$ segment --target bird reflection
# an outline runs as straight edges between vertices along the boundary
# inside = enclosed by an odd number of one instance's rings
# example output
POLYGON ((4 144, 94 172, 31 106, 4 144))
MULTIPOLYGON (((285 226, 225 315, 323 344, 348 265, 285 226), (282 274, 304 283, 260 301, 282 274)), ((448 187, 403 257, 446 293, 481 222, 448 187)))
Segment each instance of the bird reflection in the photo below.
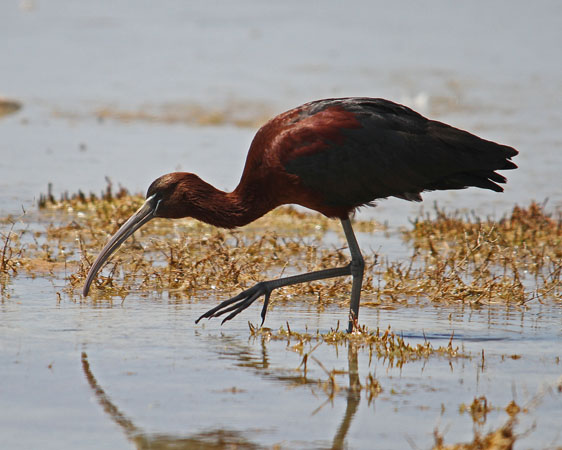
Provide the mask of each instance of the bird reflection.
POLYGON ((90 387, 94 393, 99 403, 110 418, 114 422, 120 427, 128 439, 139 449, 149 449, 153 450, 168 449, 199 449, 208 450, 229 448, 246 449, 250 450, 263 448, 262 446, 250 442, 243 437, 243 433, 231 430, 218 429, 186 436, 180 436, 161 434, 149 433, 138 427, 114 404, 109 396, 99 384, 93 373, 86 353, 82 352, 81 358, 83 371, 90 387))
MULTIPOLYGON (((81 356, 82 368, 87 381, 98 402, 110 419, 118 425, 125 435, 127 439, 139 449, 194 449, 221 449, 226 448, 249 449, 259 449, 264 447, 251 441, 244 436, 244 432, 234 430, 214 429, 193 434, 181 435, 150 433, 135 425, 133 421, 124 414, 100 385, 95 376, 85 351, 81 356)), ((359 379, 357 349, 355 345, 348 343, 348 363, 349 385, 346 398, 346 409, 329 449, 344 449, 347 435, 361 399, 361 385, 359 379)), ((228 352, 228 356, 238 355, 239 359, 237 365, 246 368, 253 368, 257 373, 290 385, 311 385, 318 384, 321 380, 309 378, 305 375, 281 375, 269 370, 269 359, 267 353, 267 346, 263 343, 259 357, 253 357, 249 351, 242 351, 238 348, 228 352)))
POLYGON ((350 342, 348 345, 348 361, 349 387, 347 395, 347 403, 345 412, 332 443, 332 450, 340 449, 344 448, 345 440, 355 414, 359 405, 361 397, 361 385, 359 379, 357 349, 356 345, 350 342))

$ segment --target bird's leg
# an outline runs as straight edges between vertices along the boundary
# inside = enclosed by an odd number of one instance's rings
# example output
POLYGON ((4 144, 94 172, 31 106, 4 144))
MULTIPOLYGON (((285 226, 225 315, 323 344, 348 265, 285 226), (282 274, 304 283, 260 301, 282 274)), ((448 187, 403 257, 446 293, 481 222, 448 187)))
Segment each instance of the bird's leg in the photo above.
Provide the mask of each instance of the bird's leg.
POLYGON ((217 317, 232 311, 222 322, 223 323, 233 318, 249 306, 263 294, 265 298, 261 314, 262 320, 262 326, 265 318, 270 295, 273 290, 280 287, 312 281, 342 276, 351 275, 351 263, 346 266, 322 270, 283 278, 260 282, 236 296, 222 302, 199 317, 196 321, 197 324, 202 318, 208 318, 217 317))
MULTIPOLYGON (((347 266, 328 269, 261 282, 212 308, 197 319, 196 324, 203 318, 218 317, 226 313, 231 313, 221 322, 223 323, 233 318, 249 306, 261 296, 265 297, 261 314, 262 320, 262 326, 265 319, 270 296, 273 290, 280 287, 329 278, 352 275, 353 279, 351 303, 351 315, 355 320, 358 314, 360 293, 364 266, 364 262, 360 252, 349 219, 344 219, 342 223, 351 254, 352 260, 347 266)), ((349 326, 352 327, 352 319, 349 326)))
POLYGON ((359 309, 362 284, 365 263, 352 228, 351 222, 348 218, 341 221, 348 244, 352 259, 350 264, 351 274, 353 277, 350 305, 350 317, 348 327, 348 331, 350 334, 353 330, 354 323, 357 323, 359 309))

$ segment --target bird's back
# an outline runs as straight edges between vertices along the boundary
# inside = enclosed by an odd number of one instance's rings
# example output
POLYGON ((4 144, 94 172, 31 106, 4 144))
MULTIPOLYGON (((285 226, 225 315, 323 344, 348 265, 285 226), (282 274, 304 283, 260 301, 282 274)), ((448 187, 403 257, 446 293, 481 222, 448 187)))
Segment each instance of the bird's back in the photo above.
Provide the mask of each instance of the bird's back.
POLYGON ((321 100, 309 103, 277 116, 260 129, 251 147, 244 175, 251 182, 251 171, 260 170, 264 173, 274 174, 275 182, 286 184, 285 198, 279 200, 284 203, 298 203, 319 211, 329 216, 345 217, 358 206, 368 204, 377 199, 392 196, 421 201, 420 193, 427 190, 458 189, 474 186, 500 192, 506 179, 494 171, 517 168, 510 159, 518 153, 515 149, 489 141, 445 124, 427 119, 409 108, 383 99, 359 98, 321 100))

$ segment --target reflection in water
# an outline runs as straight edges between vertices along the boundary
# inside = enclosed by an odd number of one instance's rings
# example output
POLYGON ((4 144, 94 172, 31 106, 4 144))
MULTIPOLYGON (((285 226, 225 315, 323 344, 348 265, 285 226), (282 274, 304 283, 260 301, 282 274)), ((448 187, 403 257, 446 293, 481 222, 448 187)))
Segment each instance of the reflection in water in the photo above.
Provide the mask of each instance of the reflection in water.
MULTIPOLYGON (((220 449, 224 448, 251 449, 263 448, 261 445, 248 441, 241 432, 233 430, 215 429, 186 436, 182 436, 147 433, 137 426, 114 404, 109 396, 99 384, 93 373, 86 353, 82 352, 81 359, 83 371, 89 385, 106 414, 123 430, 127 439, 140 449, 191 449, 195 448, 206 449, 220 449)), ((354 344, 350 343, 348 347, 348 363, 349 385, 347 392, 347 403, 344 415, 332 441, 331 449, 340 449, 344 448, 346 437, 360 402, 361 392, 358 369, 357 348, 354 344)), ((305 385, 318 384, 321 380, 311 379, 304 376, 282 376, 274 375, 268 371, 268 363, 267 348, 264 341, 260 358, 253 358, 249 351, 244 351, 228 353, 239 357, 239 366, 253 368, 259 373, 269 375, 284 383, 305 385)))
POLYGON ((347 403, 345 412, 342 420, 334 437, 332 445, 332 449, 340 449, 344 448, 344 442, 352 422, 354 416, 358 408, 361 395, 361 387, 359 379, 357 355, 357 347, 353 343, 349 343, 348 348, 348 355, 349 367, 348 371, 349 375, 349 387, 347 397, 347 403))
POLYGON ((263 447, 247 441, 240 432, 229 430, 213 430, 184 437, 158 434, 150 434, 137 427, 126 415, 122 413, 98 383, 91 369, 86 352, 82 352, 81 360, 84 374, 99 403, 112 420, 122 429, 128 439, 139 449, 191 449, 195 448, 202 449, 221 449, 228 447, 242 449, 257 449, 263 447))

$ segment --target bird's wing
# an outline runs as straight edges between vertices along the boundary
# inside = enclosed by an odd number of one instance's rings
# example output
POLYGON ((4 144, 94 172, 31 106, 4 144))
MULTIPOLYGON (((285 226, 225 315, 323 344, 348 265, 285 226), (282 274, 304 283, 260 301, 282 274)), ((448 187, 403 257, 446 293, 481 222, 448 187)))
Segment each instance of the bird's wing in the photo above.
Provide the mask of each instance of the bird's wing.
POLYGON ((512 148, 482 139, 469 133, 439 122, 429 120, 410 109, 382 99, 355 99, 343 99, 322 105, 314 104, 300 122, 302 126, 292 128, 283 146, 291 149, 285 152, 282 163, 287 172, 298 176, 303 185, 322 196, 327 205, 336 206, 357 206, 371 202, 376 199, 393 196, 414 200, 421 200, 419 193, 426 190, 447 189, 460 189, 470 186, 503 191, 496 183, 505 183, 505 178, 493 171, 517 167, 509 159, 518 153, 512 148))

